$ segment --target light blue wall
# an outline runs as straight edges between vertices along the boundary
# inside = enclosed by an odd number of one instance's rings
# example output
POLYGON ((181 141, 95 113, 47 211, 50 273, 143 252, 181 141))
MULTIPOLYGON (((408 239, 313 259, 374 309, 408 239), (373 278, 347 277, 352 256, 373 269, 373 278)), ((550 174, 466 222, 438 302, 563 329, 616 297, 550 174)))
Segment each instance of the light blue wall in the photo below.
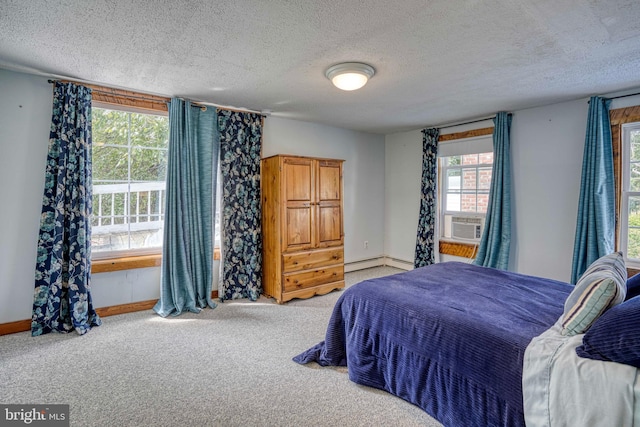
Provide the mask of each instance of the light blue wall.
POLYGON ((0 70, 0 161, 0 199, 2 203, 0 210, 0 323, 30 318, 33 295, 36 248, 44 184, 44 166, 46 161, 48 138, 51 118, 52 88, 45 79, 0 70))
MULTIPOLYGON (((523 110, 514 112, 511 134, 512 164, 512 215, 513 221, 510 269, 518 272, 569 281, 570 274, 579 187, 587 108, 587 99, 523 110)), ((386 182, 387 194, 398 192, 402 183, 393 179, 400 172, 406 180, 420 180, 421 163, 411 160, 421 149, 422 137, 419 131, 386 136, 387 169, 386 182), (405 163, 397 160, 406 157, 405 163)), ((385 251, 388 256, 412 260, 415 241, 415 227, 419 198, 419 189, 399 202, 412 208, 407 210, 387 208, 385 251), (410 242, 409 236, 410 232, 414 234, 410 242)), ((440 261, 459 260, 469 260, 448 256, 440 256, 440 261)), ((475 124, 477 128, 492 126, 491 122, 475 124)), ((448 128, 447 133, 468 130, 461 128, 448 128)))
POLYGON ((384 225, 385 193, 384 189, 385 177, 385 151, 384 136, 342 129, 334 127, 306 122, 289 120, 270 117, 265 121, 263 158, 278 154, 287 154, 340 159, 345 160, 343 168, 344 198, 345 263, 347 263, 378 257, 384 255, 384 225), (368 248, 364 248, 364 241, 368 241, 368 248))
MULTIPOLYGON (((511 131, 512 167, 512 207, 513 227, 510 270, 569 282, 570 276, 580 183, 588 98, 574 101, 515 111, 511 131)), ((387 256, 412 261, 415 242, 416 223, 419 206, 419 187, 412 182, 421 180, 421 163, 416 158, 421 151, 422 137, 419 131, 387 135, 385 140, 386 166, 385 186, 388 203, 386 208, 387 216, 385 220, 385 252, 387 256)), ((615 99, 610 108, 619 108, 640 103, 640 97, 615 99)), ((441 261, 465 259, 441 255, 441 261)), ((488 122, 475 124, 479 128, 488 126, 488 122)), ((447 133, 465 129, 447 129, 447 133)))
MULTIPOLYGON (((264 157, 279 153, 345 159, 345 260, 354 262, 384 255, 409 262, 413 259, 419 202, 422 135, 419 130, 383 136, 346 130, 329 126, 270 117, 265 120, 263 152, 264 157), (363 244, 366 239, 370 243, 367 250, 363 244)), ((520 272, 569 281, 587 108, 585 99, 514 112, 512 131, 512 163, 514 194, 514 232, 512 269, 520 272)), ((4 203, 0 213, 0 323, 30 319, 33 289, 33 276, 51 112, 52 87, 45 78, 0 69, 0 173, 0 199, 4 203)), ((96 308, 159 298, 159 267, 93 275, 93 295, 96 308)), ((640 97, 615 100, 612 109, 640 103, 640 97)))
MULTIPOLYGON (((35 259, 51 113, 52 87, 45 78, 0 69, 0 149, 3 154, 0 158, 0 178, 4 184, 0 189, 0 198, 3 202, 0 219, 0 323, 30 319, 33 295, 35 259)), ((384 199, 384 136, 344 130, 333 127, 270 117, 266 119, 263 146, 264 155, 280 153, 345 159, 345 257, 347 262, 383 255, 384 199), (369 248, 364 250, 362 240, 369 240, 369 248)), ((101 307, 155 299, 159 298, 160 268, 146 268, 92 275, 92 295, 96 307, 101 307)))
POLYGON ((420 130, 387 135, 385 139, 385 203, 385 232, 384 253, 391 258, 413 265, 420 203, 422 163, 422 134, 420 130))

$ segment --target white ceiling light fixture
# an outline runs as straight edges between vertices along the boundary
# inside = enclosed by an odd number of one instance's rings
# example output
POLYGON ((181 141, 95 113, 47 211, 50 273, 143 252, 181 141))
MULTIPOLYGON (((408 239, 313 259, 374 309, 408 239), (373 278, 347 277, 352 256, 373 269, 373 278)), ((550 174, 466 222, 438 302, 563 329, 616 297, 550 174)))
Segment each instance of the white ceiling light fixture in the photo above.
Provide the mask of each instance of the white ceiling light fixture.
POLYGON ((325 73, 326 77, 338 88, 346 91, 350 91, 358 89, 364 86, 367 82, 375 73, 375 69, 368 64, 353 62, 337 64, 327 69, 325 73))

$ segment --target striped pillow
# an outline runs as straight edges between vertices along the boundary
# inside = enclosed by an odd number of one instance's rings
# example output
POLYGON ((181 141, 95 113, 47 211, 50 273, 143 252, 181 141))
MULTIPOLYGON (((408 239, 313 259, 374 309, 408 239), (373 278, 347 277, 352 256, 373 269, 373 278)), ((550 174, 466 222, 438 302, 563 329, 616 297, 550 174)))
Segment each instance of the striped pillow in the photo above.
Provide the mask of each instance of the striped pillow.
POLYGON ((623 302, 626 294, 626 269, 621 251, 602 257, 591 264, 578 281, 574 289, 565 302, 564 313, 562 324, 562 335, 574 335, 586 332, 596 319, 609 308, 623 302))

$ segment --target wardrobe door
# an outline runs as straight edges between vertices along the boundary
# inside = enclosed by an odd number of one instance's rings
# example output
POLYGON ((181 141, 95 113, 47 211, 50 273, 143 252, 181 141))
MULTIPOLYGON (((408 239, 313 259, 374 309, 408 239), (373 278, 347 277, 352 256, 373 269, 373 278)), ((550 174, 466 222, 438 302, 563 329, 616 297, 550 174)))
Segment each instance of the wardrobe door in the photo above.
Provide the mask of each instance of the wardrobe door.
POLYGON ((317 197, 314 205, 316 208, 316 221, 315 225, 316 235, 316 247, 322 247, 339 246, 343 245, 344 239, 342 213, 342 162, 329 160, 317 160, 317 197))
POLYGON ((283 197, 284 211, 282 228, 283 252, 287 252, 310 249, 315 246, 315 236, 313 232, 314 210, 315 187, 314 182, 315 178, 314 163, 313 159, 295 158, 286 158, 283 162, 282 174, 283 178, 283 197))

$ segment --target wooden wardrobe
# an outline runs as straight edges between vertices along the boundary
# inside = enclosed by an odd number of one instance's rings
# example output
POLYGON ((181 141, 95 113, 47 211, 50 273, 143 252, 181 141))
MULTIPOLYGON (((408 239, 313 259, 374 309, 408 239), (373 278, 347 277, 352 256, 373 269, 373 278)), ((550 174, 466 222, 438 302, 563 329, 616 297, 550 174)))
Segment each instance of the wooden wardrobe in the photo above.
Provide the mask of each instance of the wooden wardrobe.
POLYGON ((282 155, 263 158, 261 168, 263 255, 263 291, 265 295, 275 298, 279 304, 295 298, 307 298, 344 287, 344 252, 342 160, 282 155))

